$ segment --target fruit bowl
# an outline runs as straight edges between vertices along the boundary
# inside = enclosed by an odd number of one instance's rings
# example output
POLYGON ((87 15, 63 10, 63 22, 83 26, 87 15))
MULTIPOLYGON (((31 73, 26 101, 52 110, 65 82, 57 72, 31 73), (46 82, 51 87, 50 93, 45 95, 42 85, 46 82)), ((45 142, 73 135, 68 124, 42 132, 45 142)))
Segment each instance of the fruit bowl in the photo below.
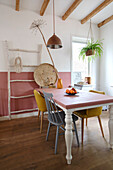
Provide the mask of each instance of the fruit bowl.
POLYGON ((69 95, 74 95, 78 93, 76 89, 74 88, 70 88, 72 89, 66 89, 66 94, 69 95))
POLYGON ((66 95, 68 95, 72 96, 78 94, 76 93, 66 93, 66 95))

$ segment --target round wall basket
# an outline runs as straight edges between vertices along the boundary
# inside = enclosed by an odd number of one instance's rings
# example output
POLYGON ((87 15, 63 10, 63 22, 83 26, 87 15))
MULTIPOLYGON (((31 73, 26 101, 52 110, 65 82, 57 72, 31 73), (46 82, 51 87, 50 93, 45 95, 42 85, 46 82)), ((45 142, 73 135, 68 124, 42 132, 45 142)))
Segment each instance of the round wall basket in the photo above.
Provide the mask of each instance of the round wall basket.
POLYGON ((42 64, 41 64, 38 66, 37 67, 34 72, 34 79, 37 84, 42 87, 46 86, 50 86, 55 84, 57 80, 58 76, 57 75, 57 71, 53 66, 53 65, 46 63, 42 64))

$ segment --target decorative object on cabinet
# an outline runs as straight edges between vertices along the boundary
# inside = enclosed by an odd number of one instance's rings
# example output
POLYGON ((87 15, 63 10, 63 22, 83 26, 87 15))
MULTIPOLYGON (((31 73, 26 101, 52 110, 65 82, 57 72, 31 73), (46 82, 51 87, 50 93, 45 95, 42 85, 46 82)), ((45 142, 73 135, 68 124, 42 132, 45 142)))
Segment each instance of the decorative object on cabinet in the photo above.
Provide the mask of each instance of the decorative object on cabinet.
POLYGON ((85 77, 85 83, 87 84, 91 84, 91 77, 87 76, 89 77, 85 77))
POLYGON ((78 84, 74 84, 74 88, 77 89, 85 91, 89 92, 87 91, 92 90, 93 90, 94 86, 91 84, 87 84, 83 83, 85 84, 80 84, 81 82, 76 83, 78 84))
POLYGON ((77 89, 82 90, 83 86, 84 85, 78 84, 74 84, 74 88, 77 89))

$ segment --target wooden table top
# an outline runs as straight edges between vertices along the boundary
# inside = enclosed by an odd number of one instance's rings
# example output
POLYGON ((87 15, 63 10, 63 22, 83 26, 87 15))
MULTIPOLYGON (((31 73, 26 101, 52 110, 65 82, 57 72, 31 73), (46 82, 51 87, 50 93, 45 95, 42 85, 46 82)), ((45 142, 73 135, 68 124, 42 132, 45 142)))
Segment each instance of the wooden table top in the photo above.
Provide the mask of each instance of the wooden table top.
POLYGON ((61 89, 51 88, 45 88, 39 89, 39 88, 35 90, 42 92, 43 94, 43 90, 44 91, 48 93, 52 93, 53 95, 53 97, 56 103, 57 103, 61 106, 67 109, 72 109, 76 108, 85 107, 96 105, 100 105, 109 103, 113 103, 113 96, 109 96, 95 93, 82 91, 78 91, 79 93, 73 96, 70 96, 65 93, 66 89, 66 88, 61 89))

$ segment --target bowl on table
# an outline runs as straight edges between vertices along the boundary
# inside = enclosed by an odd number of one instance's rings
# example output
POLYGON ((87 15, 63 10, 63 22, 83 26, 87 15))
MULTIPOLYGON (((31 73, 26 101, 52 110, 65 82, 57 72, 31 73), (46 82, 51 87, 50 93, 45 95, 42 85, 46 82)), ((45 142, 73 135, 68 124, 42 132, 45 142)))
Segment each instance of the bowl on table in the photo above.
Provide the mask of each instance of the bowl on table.
POLYGON ((74 88, 70 88, 72 89, 66 89, 65 93, 68 95, 76 95, 78 93, 76 89, 74 88))

